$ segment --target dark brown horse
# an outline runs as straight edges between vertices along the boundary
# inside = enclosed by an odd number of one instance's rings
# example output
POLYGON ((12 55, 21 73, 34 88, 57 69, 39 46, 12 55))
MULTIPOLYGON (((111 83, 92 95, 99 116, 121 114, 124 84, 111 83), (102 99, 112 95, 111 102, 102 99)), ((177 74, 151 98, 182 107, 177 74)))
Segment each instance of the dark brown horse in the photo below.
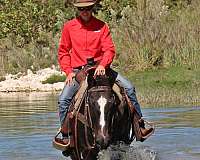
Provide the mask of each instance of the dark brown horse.
MULTIPOLYGON (((70 148, 70 154, 71 158, 75 160, 79 160, 83 159, 92 160, 96 159, 99 151, 106 148, 111 144, 117 143, 118 141, 122 141, 126 143, 126 144, 130 144, 133 139, 130 135, 131 123, 131 116, 129 108, 126 102, 126 98, 124 92, 122 88, 117 87, 121 93, 117 93, 113 89, 115 78, 110 74, 110 70, 107 71, 105 76, 101 76, 93 77, 94 73, 94 67, 85 71, 85 81, 79 82, 83 85, 83 83, 87 84, 87 88, 84 92, 81 101, 78 106, 73 106, 71 110, 72 110, 74 116, 70 120, 71 127, 71 131, 73 136, 73 140, 74 146, 70 148)), ((69 154, 69 149, 62 154, 69 154)))

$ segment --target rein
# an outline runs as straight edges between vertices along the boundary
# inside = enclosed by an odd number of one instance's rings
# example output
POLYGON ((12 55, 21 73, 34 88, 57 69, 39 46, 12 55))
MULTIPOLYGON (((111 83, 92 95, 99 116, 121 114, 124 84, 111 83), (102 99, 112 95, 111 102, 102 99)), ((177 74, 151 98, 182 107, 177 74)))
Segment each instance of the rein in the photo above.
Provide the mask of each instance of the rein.
MULTIPOLYGON (((77 94, 76 98, 76 102, 74 106, 74 110, 73 110, 72 114, 75 118, 75 136, 74 134, 75 140, 75 146, 76 152, 78 159, 79 160, 81 160, 81 154, 80 150, 78 146, 78 121, 82 123, 84 126, 84 130, 85 140, 87 147, 87 148, 89 151, 95 147, 95 137, 94 130, 92 122, 91 115, 88 102, 88 95, 87 88, 88 86, 87 81, 87 77, 81 84, 81 86, 78 93, 77 94), (92 133, 94 137, 94 141, 91 145, 88 138, 88 128, 90 128, 91 129, 93 133, 92 133), (84 113, 80 113, 80 110, 82 106, 84 99, 85 97, 84 113)), ((88 154, 89 156, 89 153, 88 154)))

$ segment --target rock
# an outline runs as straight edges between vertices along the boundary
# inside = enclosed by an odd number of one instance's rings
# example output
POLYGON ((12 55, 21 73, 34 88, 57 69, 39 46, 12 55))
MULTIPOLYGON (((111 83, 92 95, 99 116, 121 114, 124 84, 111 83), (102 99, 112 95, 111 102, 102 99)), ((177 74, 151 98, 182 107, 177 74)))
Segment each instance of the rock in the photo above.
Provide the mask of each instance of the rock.
POLYGON ((29 69, 27 69, 27 75, 32 75, 34 73, 29 69))
POLYGON ((16 74, 17 78, 21 78, 19 77, 23 76, 23 73, 20 72, 16 74))
POLYGON ((49 68, 47 68, 37 71, 35 75, 29 68, 27 71, 27 75, 23 75, 21 72, 15 75, 12 75, 10 74, 6 76, 6 80, 0 82, 0 92, 25 92, 40 91, 44 92, 53 91, 58 91, 62 90, 64 86, 64 82, 60 82, 52 84, 42 84, 42 81, 46 80, 48 77, 54 74, 62 75, 61 74, 61 72, 57 71, 53 66, 53 69, 49 68))

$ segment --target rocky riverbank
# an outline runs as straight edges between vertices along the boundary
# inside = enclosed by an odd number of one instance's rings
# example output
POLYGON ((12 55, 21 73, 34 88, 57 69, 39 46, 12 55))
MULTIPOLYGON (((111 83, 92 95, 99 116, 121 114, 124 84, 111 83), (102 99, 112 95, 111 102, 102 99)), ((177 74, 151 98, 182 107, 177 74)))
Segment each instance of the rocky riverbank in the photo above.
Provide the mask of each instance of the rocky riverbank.
POLYGON ((0 82, 0 92, 4 93, 11 92, 35 92, 33 91, 42 92, 47 92, 58 91, 62 90, 63 86, 64 86, 64 82, 60 82, 52 84, 42 84, 42 81, 46 80, 49 77, 54 74, 62 75, 62 73, 58 71, 54 68, 47 68, 38 71, 34 73, 30 70, 28 69, 26 74, 22 73, 21 72, 15 75, 9 74, 5 76, 6 80, 0 82))

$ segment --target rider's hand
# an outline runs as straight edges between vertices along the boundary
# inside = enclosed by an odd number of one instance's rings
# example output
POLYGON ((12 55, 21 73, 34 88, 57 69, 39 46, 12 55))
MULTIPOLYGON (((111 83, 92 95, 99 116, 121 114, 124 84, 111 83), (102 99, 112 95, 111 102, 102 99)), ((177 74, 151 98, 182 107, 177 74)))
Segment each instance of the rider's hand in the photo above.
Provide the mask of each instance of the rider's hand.
POLYGON ((75 73, 73 72, 71 73, 69 73, 65 82, 67 85, 71 85, 73 81, 74 76, 75 78, 75 73))
POLYGON ((105 75, 105 67, 101 65, 98 65, 98 66, 95 71, 94 76, 95 77, 97 75, 105 75))

